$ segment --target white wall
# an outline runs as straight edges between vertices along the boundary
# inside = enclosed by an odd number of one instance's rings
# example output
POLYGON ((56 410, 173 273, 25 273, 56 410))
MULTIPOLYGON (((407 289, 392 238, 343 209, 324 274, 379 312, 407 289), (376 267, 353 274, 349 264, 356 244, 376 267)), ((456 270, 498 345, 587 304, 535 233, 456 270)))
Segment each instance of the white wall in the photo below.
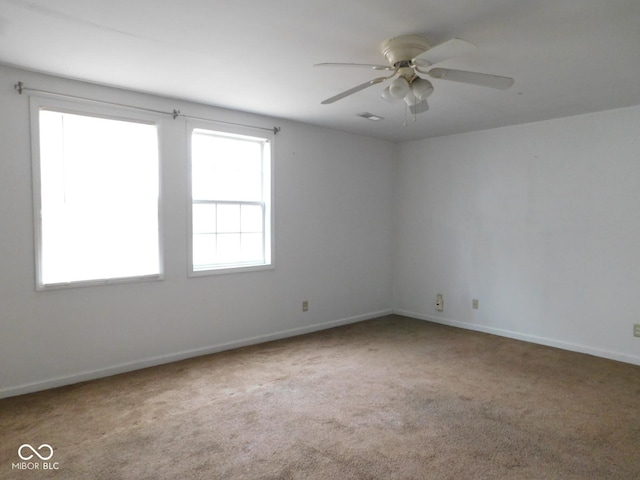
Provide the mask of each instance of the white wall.
POLYGON ((640 339, 632 337, 632 323, 640 323, 637 300, 640 289, 640 138, 640 107, 408 143, 398 145, 311 126, 82 83, 0 66, 0 347, 0 397, 32 391, 204 353, 378 316, 392 310, 420 318, 566 348, 640 364, 640 339), (103 100, 241 123, 283 127, 276 139, 275 173, 276 269, 268 271, 187 279, 187 181, 184 119, 167 119, 164 125, 163 160, 165 281, 35 292, 28 94, 18 95, 12 86, 20 80, 33 87, 103 100), (445 310, 441 315, 433 309, 436 292, 445 294, 445 310), (301 313, 301 300, 310 300, 310 312, 301 313), (480 310, 471 310, 471 298, 480 299, 480 310))
POLYGON ((421 318, 494 333, 640 364, 640 338, 632 337, 632 325, 640 321, 640 106, 600 113, 401 144, 396 182, 396 230, 394 258, 394 306, 397 311, 421 318), (436 312, 434 305, 437 292, 445 295, 445 312, 436 312), (471 309, 472 298, 479 299, 479 310, 471 309))
POLYGON ((387 142, 304 125, 81 83, 0 66, 0 326, 0 396, 13 395, 244 344, 373 317, 391 311, 393 145, 387 142), (167 119, 164 125, 163 160, 165 281, 35 292, 33 226, 28 94, 19 95, 12 86, 19 81, 35 88, 167 111, 177 108, 184 114, 255 125, 283 127, 275 141, 275 270, 187 279, 187 176, 185 152, 185 119, 167 119), (301 301, 309 300, 310 311, 302 314, 301 301))

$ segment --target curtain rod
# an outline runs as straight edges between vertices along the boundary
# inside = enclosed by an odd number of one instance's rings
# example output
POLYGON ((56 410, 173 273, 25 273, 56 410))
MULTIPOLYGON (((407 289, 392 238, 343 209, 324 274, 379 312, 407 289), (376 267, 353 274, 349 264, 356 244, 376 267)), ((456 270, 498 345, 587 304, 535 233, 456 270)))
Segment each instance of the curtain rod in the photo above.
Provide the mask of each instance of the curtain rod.
POLYGON ((19 81, 14 87, 17 92, 21 94, 25 91, 40 93, 61 97, 92 102, 102 104, 127 108, 165 115, 171 115, 174 120, 178 117, 190 119, 208 121, 228 125, 245 127, 262 130, 271 131, 275 136, 281 131, 281 127, 274 126, 273 128, 263 127, 244 124, 225 121, 183 114, 179 110, 175 109, 171 112, 164 111, 113 102, 97 100, 89 98, 65 94, 49 91, 37 89, 25 86, 23 82, 19 81))

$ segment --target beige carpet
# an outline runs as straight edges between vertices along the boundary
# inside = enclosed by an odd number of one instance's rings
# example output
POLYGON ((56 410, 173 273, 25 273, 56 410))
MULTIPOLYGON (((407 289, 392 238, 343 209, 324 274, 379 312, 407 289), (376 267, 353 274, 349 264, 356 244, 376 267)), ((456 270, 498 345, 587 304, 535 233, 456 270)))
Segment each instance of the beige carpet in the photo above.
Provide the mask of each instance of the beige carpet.
POLYGON ((213 355, 67 387, 0 401, 0 479, 406 479, 629 480, 640 478, 640 367, 396 316, 391 316, 299 337, 213 355), (43 443, 52 445, 58 470, 17 470, 19 445, 27 443, 36 448, 43 443))

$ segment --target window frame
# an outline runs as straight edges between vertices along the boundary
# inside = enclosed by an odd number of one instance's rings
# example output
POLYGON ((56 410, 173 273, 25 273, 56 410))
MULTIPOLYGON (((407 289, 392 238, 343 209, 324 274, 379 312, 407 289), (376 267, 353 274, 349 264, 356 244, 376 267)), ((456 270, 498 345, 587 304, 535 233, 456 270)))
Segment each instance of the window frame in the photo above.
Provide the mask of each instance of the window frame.
POLYGON ((30 123, 32 178, 34 239, 35 259, 35 282, 37 291, 44 291, 79 287, 155 281, 164 280, 163 209, 163 194, 162 183, 163 174, 162 133, 164 119, 160 116, 140 111, 134 107, 130 108, 122 106, 108 106, 99 101, 93 102, 88 100, 60 98, 59 96, 42 93, 29 97, 30 109, 30 123), (42 208, 42 187, 40 152, 40 110, 53 111, 83 116, 153 125, 156 130, 158 153, 158 201, 157 206, 158 246, 158 273, 151 274, 94 279, 78 280, 54 283, 43 283, 43 237, 41 212, 42 208))
POLYGON ((191 120, 186 123, 188 203, 187 223, 188 241, 188 277, 198 277, 270 270, 275 269, 274 244, 274 166, 275 150, 274 145, 275 133, 270 133, 263 129, 241 126, 233 126, 212 121, 200 120, 191 120), (243 200, 233 201, 217 200, 205 201, 193 199, 192 170, 192 138, 195 130, 208 130, 214 134, 249 137, 264 140, 265 148, 269 148, 269 158, 262 158, 262 177, 264 213, 263 222, 264 227, 263 244, 265 262, 260 264, 252 263, 239 263, 222 265, 204 269, 194 269, 193 256, 193 243, 194 239, 193 224, 193 203, 222 203, 241 204, 246 203, 255 204, 256 202, 243 200))

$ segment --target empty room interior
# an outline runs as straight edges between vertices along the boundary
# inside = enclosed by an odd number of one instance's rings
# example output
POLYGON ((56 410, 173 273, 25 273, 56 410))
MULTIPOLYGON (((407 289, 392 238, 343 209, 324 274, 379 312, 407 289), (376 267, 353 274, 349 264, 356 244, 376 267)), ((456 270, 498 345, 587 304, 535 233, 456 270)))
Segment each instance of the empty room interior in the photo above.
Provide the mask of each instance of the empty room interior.
POLYGON ((486 0, 257 1, 0 0, 0 477, 8 479, 495 479, 630 480, 640 478, 640 75, 640 3, 635 0, 486 0))

